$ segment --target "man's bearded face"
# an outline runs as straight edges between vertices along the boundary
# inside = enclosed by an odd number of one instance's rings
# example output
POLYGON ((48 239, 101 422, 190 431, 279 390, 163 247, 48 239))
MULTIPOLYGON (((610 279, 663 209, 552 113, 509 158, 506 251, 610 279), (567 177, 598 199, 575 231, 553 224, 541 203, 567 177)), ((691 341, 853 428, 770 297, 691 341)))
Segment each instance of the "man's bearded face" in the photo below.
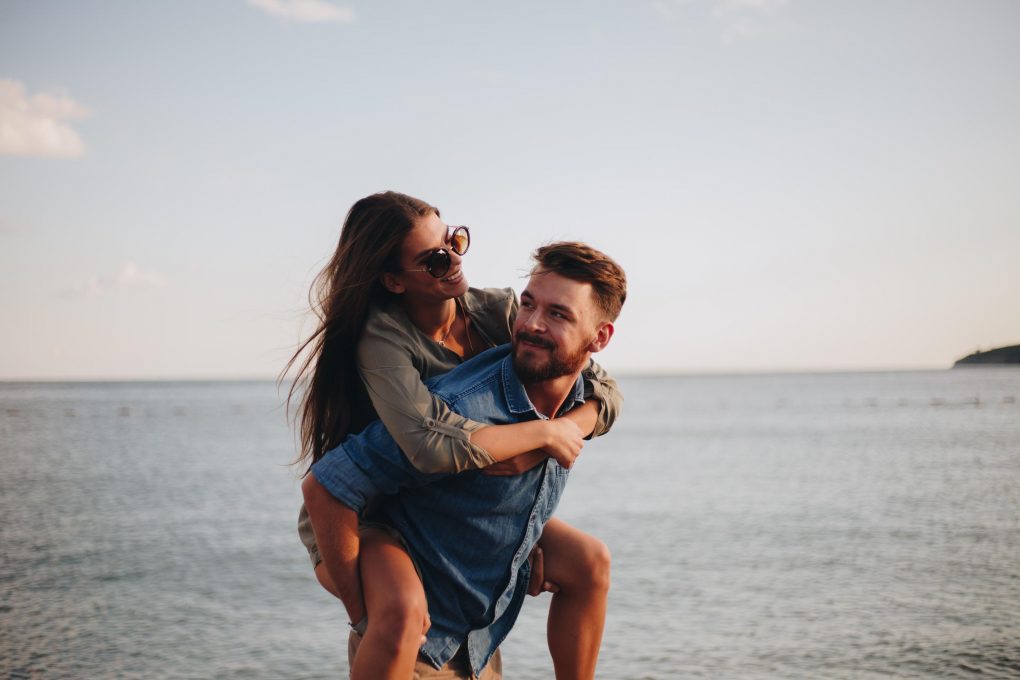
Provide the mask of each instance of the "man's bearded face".
POLYGON ((580 371, 588 360, 587 348, 591 340, 586 341, 573 348, 560 348, 550 338, 537 335, 521 330, 515 335, 513 343, 514 357, 514 368, 520 380, 525 383, 542 382, 580 371))

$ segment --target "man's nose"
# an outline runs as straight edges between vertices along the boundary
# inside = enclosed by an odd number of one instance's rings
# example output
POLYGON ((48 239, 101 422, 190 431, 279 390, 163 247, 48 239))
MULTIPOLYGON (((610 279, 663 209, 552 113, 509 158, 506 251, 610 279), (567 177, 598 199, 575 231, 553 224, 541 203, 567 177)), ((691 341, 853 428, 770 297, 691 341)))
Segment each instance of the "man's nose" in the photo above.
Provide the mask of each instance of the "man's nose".
POLYGON ((543 316, 539 310, 531 310, 525 318, 525 330, 531 333, 538 334, 545 332, 545 326, 543 316))

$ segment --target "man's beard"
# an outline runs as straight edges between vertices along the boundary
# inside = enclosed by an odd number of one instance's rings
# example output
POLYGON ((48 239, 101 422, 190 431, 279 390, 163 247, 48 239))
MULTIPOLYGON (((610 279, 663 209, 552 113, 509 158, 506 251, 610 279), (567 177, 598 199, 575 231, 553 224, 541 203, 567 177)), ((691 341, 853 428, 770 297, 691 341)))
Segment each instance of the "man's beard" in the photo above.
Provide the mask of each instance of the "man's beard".
POLYGON ((585 348, 591 343, 584 343, 574 351, 562 356, 553 342, 542 337, 523 332, 519 332, 514 339, 514 369, 519 379, 524 383, 542 382, 579 372, 588 360, 588 354, 585 348), (522 340, 538 345, 551 351, 548 359, 544 360, 537 358, 530 361, 525 361, 519 352, 519 344, 522 340))

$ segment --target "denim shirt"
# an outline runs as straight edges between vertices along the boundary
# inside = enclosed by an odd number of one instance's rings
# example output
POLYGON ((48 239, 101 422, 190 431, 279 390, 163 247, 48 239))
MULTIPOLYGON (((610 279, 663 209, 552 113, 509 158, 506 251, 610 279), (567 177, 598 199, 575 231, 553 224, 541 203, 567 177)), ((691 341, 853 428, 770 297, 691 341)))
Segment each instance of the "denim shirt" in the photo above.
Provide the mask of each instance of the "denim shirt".
MULTIPOLYGON (((361 514, 376 496, 389 493, 364 518, 385 524, 400 532, 422 577, 432 625, 420 653, 439 669, 466 643, 471 669, 477 676, 514 625, 527 591, 530 569, 527 559, 560 500, 569 472, 551 459, 518 476, 489 476, 475 470, 454 474, 424 474, 408 461, 382 424, 377 422, 326 454, 312 468, 313 475, 335 498, 361 514)), ((448 373, 428 381, 429 388, 459 414, 486 424, 504 424, 541 418, 514 372, 510 344, 483 352, 448 373)), ((583 403, 583 382, 579 377, 560 414, 583 403)))

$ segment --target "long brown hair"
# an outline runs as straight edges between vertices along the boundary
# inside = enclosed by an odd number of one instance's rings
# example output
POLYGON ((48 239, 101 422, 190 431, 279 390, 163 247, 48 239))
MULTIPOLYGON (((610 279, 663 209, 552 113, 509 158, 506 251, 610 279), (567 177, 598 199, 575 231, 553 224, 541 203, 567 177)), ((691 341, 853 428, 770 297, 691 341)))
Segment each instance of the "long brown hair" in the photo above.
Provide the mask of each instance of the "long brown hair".
POLYGON ((399 271, 400 247, 417 220, 431 213, 440 214, 436 208, 419 199, 396 192, 389 191, 368 196, 354 203, 344 220, 337 248, 329 262, 315 278, 309 294, 310 305, 319 321, 317 328, 299 347, 281 372, 281 381, 300 360, 300 367, 288 392, 287 407, 300 389, 300 453, 294 463, 312 465, 326 452, 340 444, 349 433, 359 431, 376 417, 356 368, 356 349, 372 303, 381 302, 391 295, 380 282, 383 273, 399 271))

